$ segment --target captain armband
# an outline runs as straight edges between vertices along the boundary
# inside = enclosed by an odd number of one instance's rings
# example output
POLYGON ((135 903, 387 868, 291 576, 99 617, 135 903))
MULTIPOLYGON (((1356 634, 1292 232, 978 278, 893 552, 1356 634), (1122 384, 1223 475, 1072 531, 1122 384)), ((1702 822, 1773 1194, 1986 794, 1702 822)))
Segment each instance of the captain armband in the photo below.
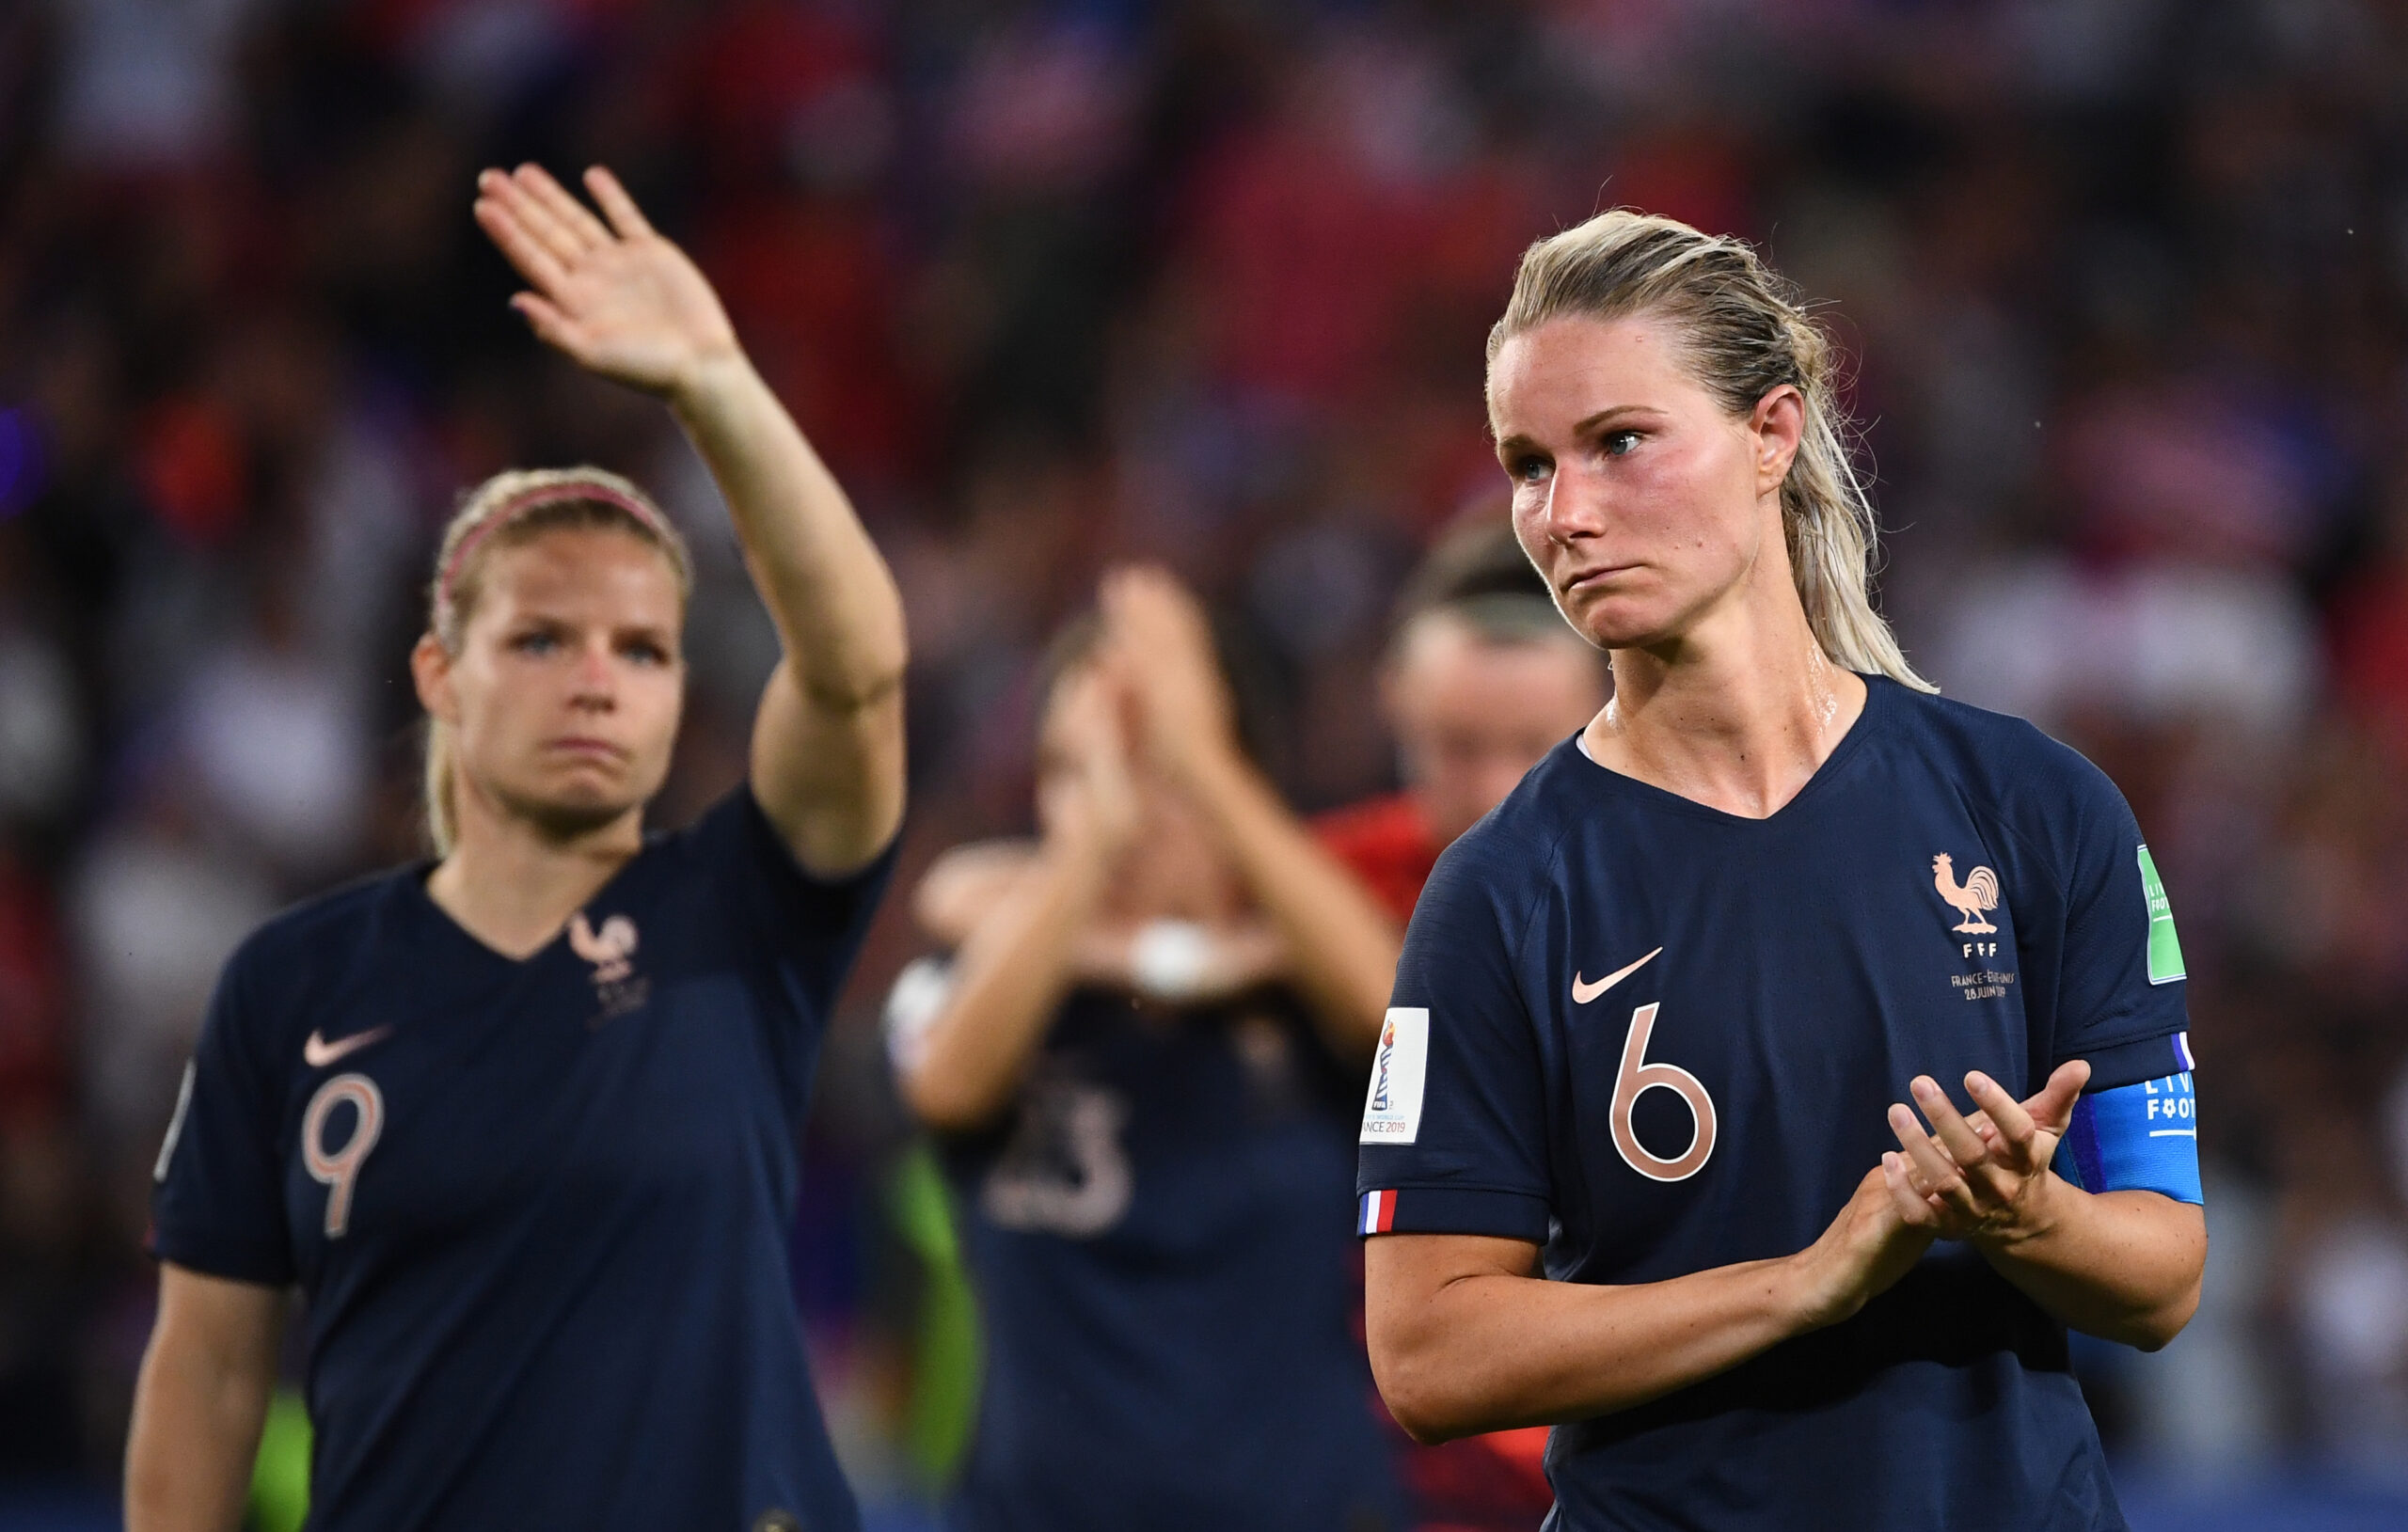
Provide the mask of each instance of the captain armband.
POLYGON ((2204 1204, 2197 1153, 2195 1100, 2192 1074, 2187 1071, 2083 1096, 2077 1101, 2070 1125, 2055 1157, 2054 1169, 2087 1192, 2145 1190, 2157 1192, 2176 1200, 2199 1205, 2204 1204))

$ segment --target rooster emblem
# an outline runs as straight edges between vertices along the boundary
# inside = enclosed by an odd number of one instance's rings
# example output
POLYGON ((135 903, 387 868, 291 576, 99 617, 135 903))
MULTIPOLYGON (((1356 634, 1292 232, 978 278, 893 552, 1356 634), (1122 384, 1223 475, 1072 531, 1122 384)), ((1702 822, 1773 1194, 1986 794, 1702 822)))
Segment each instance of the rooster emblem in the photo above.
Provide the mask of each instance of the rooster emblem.
POLYGON ((1982 911, 1997 908, 2000 901, 1997 875, 1988 866, 1973 866, 1960 887, 1954 874, 1952 858, 1944 852, 1934 857, 1934 885, 1941 898, 1966 918, 1953 928, 1957 933, 1979 934, 1994 932, 1998 927, 1982 918, 1982 911))
POLYGON ((628 959, 639 945, 635 924, 623 913, 607 917, 597 933, 581 910, 570 922, 567 933, 570 946, 578 956, 595 966, 594 980, 597 984, 614 984, 627 977, 633 968, 628 959))

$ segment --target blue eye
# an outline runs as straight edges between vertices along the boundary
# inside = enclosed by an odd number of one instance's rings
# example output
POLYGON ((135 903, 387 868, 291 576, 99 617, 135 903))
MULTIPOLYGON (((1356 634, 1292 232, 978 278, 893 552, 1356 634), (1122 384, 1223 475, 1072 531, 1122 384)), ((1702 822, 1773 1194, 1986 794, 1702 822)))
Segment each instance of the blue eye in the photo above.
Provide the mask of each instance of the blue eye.
POLYGON ((1513 478, 1520 482, 1532 484, 1542 482, 1545 476, 1549 466, 1545 459, 1533 455, 1526 455, 1515 460, 1509 470, 1513 478))
POLYGON ((1625 455, 1636 448, 1641 438, 1640 433, 1628 429, 1607 433, 1602 439, 1607 455, 1617 457, 1625 455))
POLYGON ((512 648, 519 652, 531 655, 547 654, 558 646, 558 638, 547 632, 536 631, 520 635, 512 641, 512 648))

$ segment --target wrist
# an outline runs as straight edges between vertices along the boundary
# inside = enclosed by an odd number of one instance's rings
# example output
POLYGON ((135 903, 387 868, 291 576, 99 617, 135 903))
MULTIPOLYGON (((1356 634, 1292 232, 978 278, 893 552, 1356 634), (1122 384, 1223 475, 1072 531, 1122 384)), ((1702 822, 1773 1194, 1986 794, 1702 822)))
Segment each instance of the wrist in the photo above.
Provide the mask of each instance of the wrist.
POLYGON ((1830 1326, 1851 1317, 1861 1303, 1848 1303, 1846 1293, 1818 1259, 1820 1240, 1793 1255, 1766 1262, 1767 1287, 1766 1296, 1776 1325, 1784 1336, 1792 1336, 1830 1326))
POLYGON ((2088 1195, 2047 1168, 2043 1169, 2018 1202, 2015 1218, 2007 1223, 1976 1231, 1967 1241, 1987 1255, 2011 1254, 2019 1247, 2052 1235, 2067 1216, 2071 1200, 2088 1195))
POLYGON ((672 385, 667 395, 668 405, 680 421, 690 426, 719 412, 728 402, 749 388, 765 387, 740 345, 731 340, 725 347, 700 354, 672 385))
POLYGON ((1182 746, 1165 753, 1164 764, 1167 774, 1197 802, 1217 815, 1244 794, 1249 785, 1261 782, 1259 774, 1232 740, 1208 734, 1186 741, 1182 746))

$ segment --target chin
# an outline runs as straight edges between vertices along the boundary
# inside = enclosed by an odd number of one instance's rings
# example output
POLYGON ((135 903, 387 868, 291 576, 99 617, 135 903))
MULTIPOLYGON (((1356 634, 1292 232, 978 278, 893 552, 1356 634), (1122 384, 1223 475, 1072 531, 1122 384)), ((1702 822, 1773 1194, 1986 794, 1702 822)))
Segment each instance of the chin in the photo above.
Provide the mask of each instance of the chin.
POLYGON ((563 784, 553 783, 537 790, 509 795, 505 802, 512 813, 540 827, 547 836, 565 839, 591 832, 610 825, 648 800, 650 795, 633 796, 620 783, 607 788, 588 783, 563 784))
POLYGON ((1606 601, 1565 614, 1569 624, 1591 643, 1607 650, 1646 647, 1669 636, 1671 624, 1656 613, 1633 610, 1628 603, 1606 601))

